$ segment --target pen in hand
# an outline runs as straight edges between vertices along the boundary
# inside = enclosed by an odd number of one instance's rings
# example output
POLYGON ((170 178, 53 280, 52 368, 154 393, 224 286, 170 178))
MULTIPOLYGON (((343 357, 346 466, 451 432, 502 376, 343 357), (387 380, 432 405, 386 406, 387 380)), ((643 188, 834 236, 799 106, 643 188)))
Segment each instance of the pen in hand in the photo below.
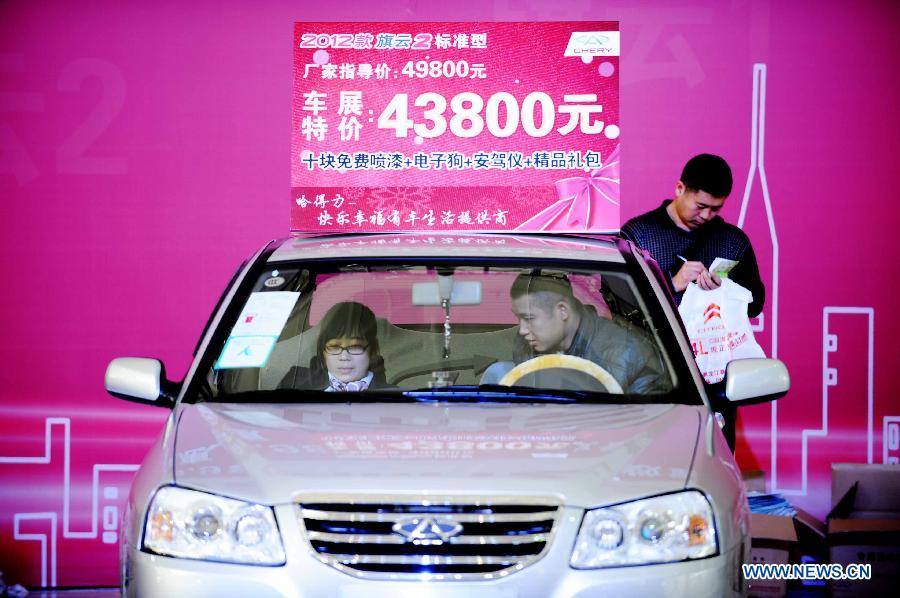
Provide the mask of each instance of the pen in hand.
MULTIPOLYGON (((691 282, 697 283, 700 288, 706 290, 710 290, 717 287, 721 284, 721 281, 715 273, 708 271, 701 263, 702 273, 693 280, 691 282), (701 277, 703 272, 705 272, 709 278, 710 283, 705 284, 701 284, 701 277)), ((676 253, 676 257, 685 263, 685 265, 690 262, 685 257, 676 253)))

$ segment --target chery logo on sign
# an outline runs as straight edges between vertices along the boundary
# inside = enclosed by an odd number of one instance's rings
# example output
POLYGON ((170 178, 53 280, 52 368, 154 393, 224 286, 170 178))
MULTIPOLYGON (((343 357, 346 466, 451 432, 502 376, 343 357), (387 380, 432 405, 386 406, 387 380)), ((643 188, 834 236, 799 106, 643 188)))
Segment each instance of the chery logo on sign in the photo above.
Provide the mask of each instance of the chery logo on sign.
POLYGON ((596 31, 594 32, 573 32, 569 40, 564 56, 568 57, 577 56, 620 56, 620 44, 619 31, 596 31))

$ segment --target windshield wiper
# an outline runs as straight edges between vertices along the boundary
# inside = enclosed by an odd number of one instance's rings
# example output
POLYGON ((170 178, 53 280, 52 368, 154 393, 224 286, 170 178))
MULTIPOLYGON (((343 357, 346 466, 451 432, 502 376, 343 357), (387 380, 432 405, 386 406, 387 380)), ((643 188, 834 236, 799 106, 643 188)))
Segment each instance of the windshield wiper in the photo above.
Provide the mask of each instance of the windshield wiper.
POLYGON ((646 397, 593 392, 496 385, 455 385, 438 388, 425 388, 413 390, 369 390, 362 392, 326 392, 322 390, 279 389, 247 391, 231 394, 221 394, 201 399, 195 402, 256 404, 261 403, 295 404, 316 403, 439 403, 444 402, 477 404, 482 403, 542 403, 565 404, 611 404, 656 402, 656 397, 646 397))
POLYGON ((511 402, 517 399, 525 399, 529 402, 540 402, 570 404, 579 403, 615 403, 626 402, 624 395, 615 395, 594 392, 552 389, 552 390, 528 387, 493 385, 453 385, 448 387, 421 389, 403 392, 409 396, 437 401, 470 402, 474 403, 485 402, 511 402))
POLYGON ((397 390, 391 391, 368 390, 363 392, 327 392, 317 389, 273 389, 271 390, 257 390, 232 393, 222 393, 215 396, 200 399, 195 402, 256 404, 263 403, 294 404, 319 403, 353 403, 376 402, 403 403, 411 402, 410 398, 406 397, 397 390))
POLYGON ((455 386, 436 389, 424 389, 409 391, 391 391, 369 390, 362 392, 325 392, 321 390, 308 390, 286 389, 248 391, 205 398, 197 402, 254 404, 261 403, 295 404, 316 403, 427 403, 453 402, 476 403, 501 402, 514 402, 518 399, 525 399, 529 402, 574 403, 588 401, 578 393, 567 392, 563 394, 555 391, 551 392, 539 389, 523 388, 515 389, 503 386, 455 386))

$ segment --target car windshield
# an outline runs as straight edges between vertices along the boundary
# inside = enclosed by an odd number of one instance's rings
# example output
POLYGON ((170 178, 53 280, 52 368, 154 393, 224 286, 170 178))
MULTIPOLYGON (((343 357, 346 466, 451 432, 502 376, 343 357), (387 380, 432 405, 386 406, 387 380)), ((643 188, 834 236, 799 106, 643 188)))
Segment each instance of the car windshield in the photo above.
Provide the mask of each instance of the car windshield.
POLYGON ((671 329, 646 279, 638 285, 623 264, 528 264, 413 260, 402 262, 359 260, 353 262, 317 261, 271 263, 247 276, 212 339, 185 401, 287 402, 409 400, 613 402, 623 400, 651 402, 697 402, 696 393, 677 392, 677 379, 689 377, 674 367, 665 346, 676 346, 671 329))

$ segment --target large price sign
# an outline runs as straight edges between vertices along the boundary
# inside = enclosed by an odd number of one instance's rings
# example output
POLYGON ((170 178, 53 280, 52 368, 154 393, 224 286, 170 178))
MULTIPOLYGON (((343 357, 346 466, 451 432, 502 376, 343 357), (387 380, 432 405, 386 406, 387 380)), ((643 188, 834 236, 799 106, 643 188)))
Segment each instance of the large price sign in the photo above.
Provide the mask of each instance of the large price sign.
POLYGON ((291 228, 297 231, 341 231, 439 230, 601 232, 619 229, 619 34, 617 22, 509 23, 440 23, 296 23, 295 28, 292 135, 291 228))

